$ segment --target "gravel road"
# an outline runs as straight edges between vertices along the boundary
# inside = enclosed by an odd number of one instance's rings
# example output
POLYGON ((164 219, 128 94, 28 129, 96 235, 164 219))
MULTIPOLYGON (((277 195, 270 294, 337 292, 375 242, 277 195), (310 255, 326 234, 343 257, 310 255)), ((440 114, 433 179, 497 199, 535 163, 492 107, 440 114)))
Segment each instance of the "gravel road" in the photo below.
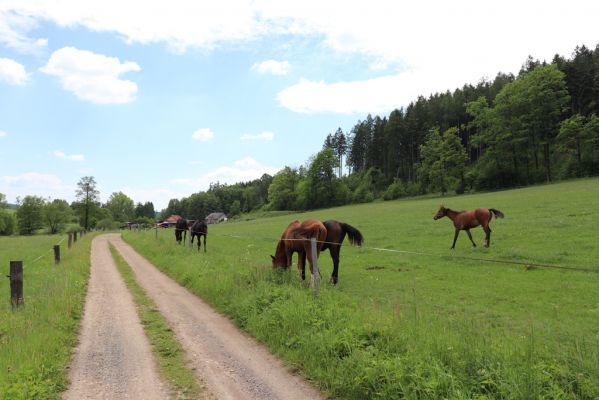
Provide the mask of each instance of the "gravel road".
POLYGON ((121 239, 119 234, 107 234, 96 237, 92 244, 92 269, 80 341, 71 370, 72 387, 64 394, 64 399, 152 399, 167 398, 166 389, 156 374, 150 349, 135 311, 132 300, 111 258, 107 243, 111 242, 132 268, 137 280, 165 318, 185 350, 189 361, 198 378, 208 389, 207 397, 219 399, 302 399, 324 399, 323 395, 305 381, 292 373, 262 345, 242 332, 227 318, 219 314, 199 298, 162 273, 121 239))
POLYGON ((132 268, 137 280, 165 317, 186 351, 193 366, 214 397, 218 399, 302 399, 323 399, 322 394, 306 382, 290 372, 283 364, 256 341, 243 333, 227 318, 217 313, 207 304, 161 272, 121 239, 120 235, 110 235, 109 239, 132 268))
POLYGON ((159 378, 149 343, 136 312, 133 299, 119 273, 110 253, 108 245, 108 234, 93 238, 91 254, 91 273, 85 305, 81 332, 70 371, 71 386, 63 395, 63 399, 168 399, 166 388, 159 378))

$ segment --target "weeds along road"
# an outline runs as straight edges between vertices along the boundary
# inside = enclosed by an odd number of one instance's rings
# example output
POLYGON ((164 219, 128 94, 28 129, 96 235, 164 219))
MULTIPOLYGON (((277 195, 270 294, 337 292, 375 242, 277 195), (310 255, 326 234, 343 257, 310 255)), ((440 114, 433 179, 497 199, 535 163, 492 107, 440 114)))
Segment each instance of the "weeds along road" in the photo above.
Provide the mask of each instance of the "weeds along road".
MULTIPOLYGON (((322 394, 300 378, 288 371, 284 365, 253 339, 242 333, 238 329, 230 320, 214 311, 210 306, 165 275, 123 241, 119 234, 110 234, 97 237, 92 248, 92 279, 94 274, 119 274, 113 264, 112 271, 107 272, 108 268, 95 268, 94 261, 111 257, 106 241, 110 241, 133 270, 137 281, 154 303, 174 331, 199 379, 205 383, 210 395, 218 399, 323 399, 322 394)), ((154 383, 153 396, 132 396, 131 398, 155 398, 158 394, 163 395, 159 384, 154 383)), ((139 364, 148 364, 141 367, 151 369, 152 360, 140 359, 139 364)), ((118 294, 111 290, 104 295, 117 299, 118 294)), ((128 346, 129 339, 123 338, 122 346, 128 346)), ((86 339, 83 331, 81 340, 83 344, 86 339)), ((72 377, 74 386, 76 377, 73 373, 72 377)), ((102 303, 103 298, 94 300, 102 303)), ((106 324, 115 325, 107 320, 106 324)), ((78 368, 75 362, 73 369, 78 368)), ((155 383, 159 378, 153 378, 155 383)))
POLYGON ((167 399, 167 390, 158 375, 149 343, 138 317, 133 299, 119 273, 110 253, 108 245, 108 235, 103 235, 93 239, 91 251, 91 272, 79 341, 70 370, 71 387, 62 395, 66 399, 167 399))

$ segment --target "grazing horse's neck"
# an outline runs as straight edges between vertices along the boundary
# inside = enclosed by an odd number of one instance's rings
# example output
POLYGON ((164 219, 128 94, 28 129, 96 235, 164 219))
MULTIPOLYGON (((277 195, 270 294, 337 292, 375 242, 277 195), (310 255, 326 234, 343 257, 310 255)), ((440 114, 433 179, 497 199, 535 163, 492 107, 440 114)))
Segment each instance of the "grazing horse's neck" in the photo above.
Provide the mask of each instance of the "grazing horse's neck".
POLYGON ((275 259, 278 260, 282 260, 285 265, 287 265, 287 255, 285 249, 285 245, 284 240, 279 240, 275 253, 275 259))
POLYGON ((453 221, 460 212, 459 212, 449 209, 448 208, 446 214, 448 218, 449 218, 453 221))

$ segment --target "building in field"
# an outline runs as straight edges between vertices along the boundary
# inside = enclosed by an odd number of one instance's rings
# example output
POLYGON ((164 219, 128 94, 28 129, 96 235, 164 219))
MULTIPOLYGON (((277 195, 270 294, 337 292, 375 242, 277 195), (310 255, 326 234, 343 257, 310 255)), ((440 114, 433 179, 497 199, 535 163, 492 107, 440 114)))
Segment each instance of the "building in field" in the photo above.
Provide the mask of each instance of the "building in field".
POLYGON ((207 216, 206 216, 205 220, 207 224, 216 224, 222 222, 226 222, 227 220, 227 215, 221 212, 214 212, 216 213, 212 213, 207 216))

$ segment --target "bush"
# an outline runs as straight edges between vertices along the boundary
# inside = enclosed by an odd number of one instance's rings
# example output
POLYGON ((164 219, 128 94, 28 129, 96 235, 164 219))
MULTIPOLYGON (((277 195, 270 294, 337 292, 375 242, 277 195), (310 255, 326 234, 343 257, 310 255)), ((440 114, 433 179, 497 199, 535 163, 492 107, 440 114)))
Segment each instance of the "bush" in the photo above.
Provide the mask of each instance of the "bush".
POLYGON ((396 179, 392 184, 388 186, 383 195, 383 199, 387 201, 390 200, 394 200, 405 196, 405 192, 404 185, 402 181, 398 179, 396 179))
POLYGON ((0 209, 0 235, 4 236, 8 236, 14 234, 16 230, 17 225, 16 214, 0 209))

